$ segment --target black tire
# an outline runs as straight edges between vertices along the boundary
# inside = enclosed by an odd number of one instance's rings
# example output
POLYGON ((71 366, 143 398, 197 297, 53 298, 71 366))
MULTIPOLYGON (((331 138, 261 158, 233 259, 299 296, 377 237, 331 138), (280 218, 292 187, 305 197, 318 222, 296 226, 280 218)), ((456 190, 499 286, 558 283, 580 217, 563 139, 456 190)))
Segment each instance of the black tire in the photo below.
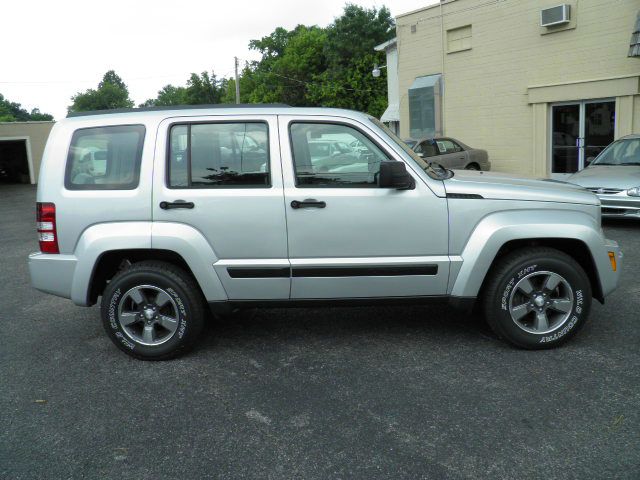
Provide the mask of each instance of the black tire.
POLYGON ((475 163, 470 163, 472 164, 468 164, 465 168, 465 170, 480 171, 481 169, 479 165, 475 163))
POLYGON ((108 284, 103 294, 101 304, 101 314, 104 328, 115 345, 130 356, 143 360, 165 360, 174 358, 185 353, 193 347, 203 329, 205 320, 205 302, 200 290, 193 278, 182 270, 168 263, 152 261, 142 261, 117 273, 108 284), (136 322, 142 323, 142 327, 137 327, 134 322, 127 332, 120 319, 119 310, 125 301, 129 301, 125 296, 140 286, 147 292, 154 288, 170 297, 166 304, 172 313, 170 316, 176 319, 173 332, 162 327, 149 327, 163 332, 166 339, 159 337, 160 344, 145 344, 135 338, 133 328, 145 328, 145 318, 142 313, 136 322))
POLYGON ((586 322, 590 311, 592 296, 590 281, 582 267, 570 256, 553 248, 537 247, 513 252, 498 261, 490 271, 482 293, 482 310, 487 321, 497 336, 519 347, 527 349, 546 349, 556 347, 567 341, 581 329, 586 322), (561 277, 557 289, 553 291, 543 288, 547 278, 557 279, 557 275, 561 277), (555 306, 537 305, 536 300, 542 303, 545 299, 552 305, 563 305, 564 311, 556 310, 555 306), (517 307, 523 317, 516 320, 518 313, 511 314, 511 307, 517 307), (534 286, 531 295, 524 292, 534 286), (541 313, 542 322, 538 323, 538 313, 541 313), (544 317, 549 321, 545 330, 544 317), (571 303, 563 298, 572 298, 571 303))

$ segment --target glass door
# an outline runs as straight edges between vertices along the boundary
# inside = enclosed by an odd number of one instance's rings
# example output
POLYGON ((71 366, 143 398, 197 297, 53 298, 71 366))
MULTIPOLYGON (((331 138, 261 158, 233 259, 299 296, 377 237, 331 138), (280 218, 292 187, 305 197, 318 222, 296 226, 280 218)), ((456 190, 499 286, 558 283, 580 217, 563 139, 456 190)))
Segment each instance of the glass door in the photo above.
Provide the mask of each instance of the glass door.
POLYGON ((614 141, 615 121, 615 100, 597 100, 551 105, 551 143, 552 177, 561 178, 584 168, 609 144, 614 141))
POLYGON ((585 102, 584 109, 584 133, 582 142, 584 162, 582 168, 586 167, 604 148, 614 141, 615 117, 615 101, 596 101, 592 102, 585 102))
POLYGON ((580 117, 581 105, 578 103, 552 106, 552 136, 551 140, 552 144, 552 174, 568 174, 576 172, 580 167, 580 150, 579 146, 580 132, 580 117))

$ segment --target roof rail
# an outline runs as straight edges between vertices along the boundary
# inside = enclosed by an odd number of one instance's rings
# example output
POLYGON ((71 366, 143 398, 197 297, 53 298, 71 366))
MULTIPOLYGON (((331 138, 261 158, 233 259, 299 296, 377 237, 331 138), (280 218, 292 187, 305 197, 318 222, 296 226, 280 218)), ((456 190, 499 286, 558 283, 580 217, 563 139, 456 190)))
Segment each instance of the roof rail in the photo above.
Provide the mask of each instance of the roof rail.
POLYGON ((129 108, 102 110, 71 112, 67 114, 67 118, 98 115, 141 112, 152 111, 184 110, 201 109, 227 109, 262 108, 290 108, 290 105, 274 103, 275 104, 213 104, 191 105, 156 106, 151 107, 129 108))

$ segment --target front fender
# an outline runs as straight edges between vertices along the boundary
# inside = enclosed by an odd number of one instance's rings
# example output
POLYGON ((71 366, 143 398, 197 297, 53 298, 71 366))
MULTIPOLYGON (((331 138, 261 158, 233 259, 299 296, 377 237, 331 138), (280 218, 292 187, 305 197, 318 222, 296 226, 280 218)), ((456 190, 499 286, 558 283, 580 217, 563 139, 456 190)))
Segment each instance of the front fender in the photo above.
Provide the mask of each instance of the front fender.
POLYGON ((453 271, 449 281, 450 295, 457 297, 477 297, 485 277, 501 247, 510 241, 532 239, 568 239, 580 241, 585 244, 591 253, 602 288, 603 294, 607 294, 617 286, 618 274, 612 271, 607 252, 613 248, 618 256, 617 244, 606 242, 593 217, 584 212, 567 210, 544 210, 541 215, 541 210, 518 210, 516 211, 498 212, 484 217, 473 230, 459 258, 457 274, 453 271))

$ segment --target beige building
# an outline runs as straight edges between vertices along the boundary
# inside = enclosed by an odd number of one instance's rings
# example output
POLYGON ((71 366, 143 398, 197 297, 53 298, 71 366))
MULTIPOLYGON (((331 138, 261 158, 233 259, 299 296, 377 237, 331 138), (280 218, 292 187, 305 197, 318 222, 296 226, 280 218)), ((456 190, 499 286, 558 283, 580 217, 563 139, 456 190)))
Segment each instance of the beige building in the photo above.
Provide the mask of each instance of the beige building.
POLYGON ((27 183, 36 184, 41 161, 47 139, 55 121, 30 121, 28 122, 0 122, 0 183, 27 183))
POLYGON ((400 128, 402 138, 441 135, 451 136, 475 147, 487 149, 495 170, 534 176, 561 177, 584 167, 602 148, 615 139, 631 133, 640 133, 640 57, 632 55, 639 50, 629 47, 638 39, 636 19, 640 9, 640 0, 568 0, 559 6, 559 0, 445 0, 440 3, 397 17, 397 34, 400 128))

